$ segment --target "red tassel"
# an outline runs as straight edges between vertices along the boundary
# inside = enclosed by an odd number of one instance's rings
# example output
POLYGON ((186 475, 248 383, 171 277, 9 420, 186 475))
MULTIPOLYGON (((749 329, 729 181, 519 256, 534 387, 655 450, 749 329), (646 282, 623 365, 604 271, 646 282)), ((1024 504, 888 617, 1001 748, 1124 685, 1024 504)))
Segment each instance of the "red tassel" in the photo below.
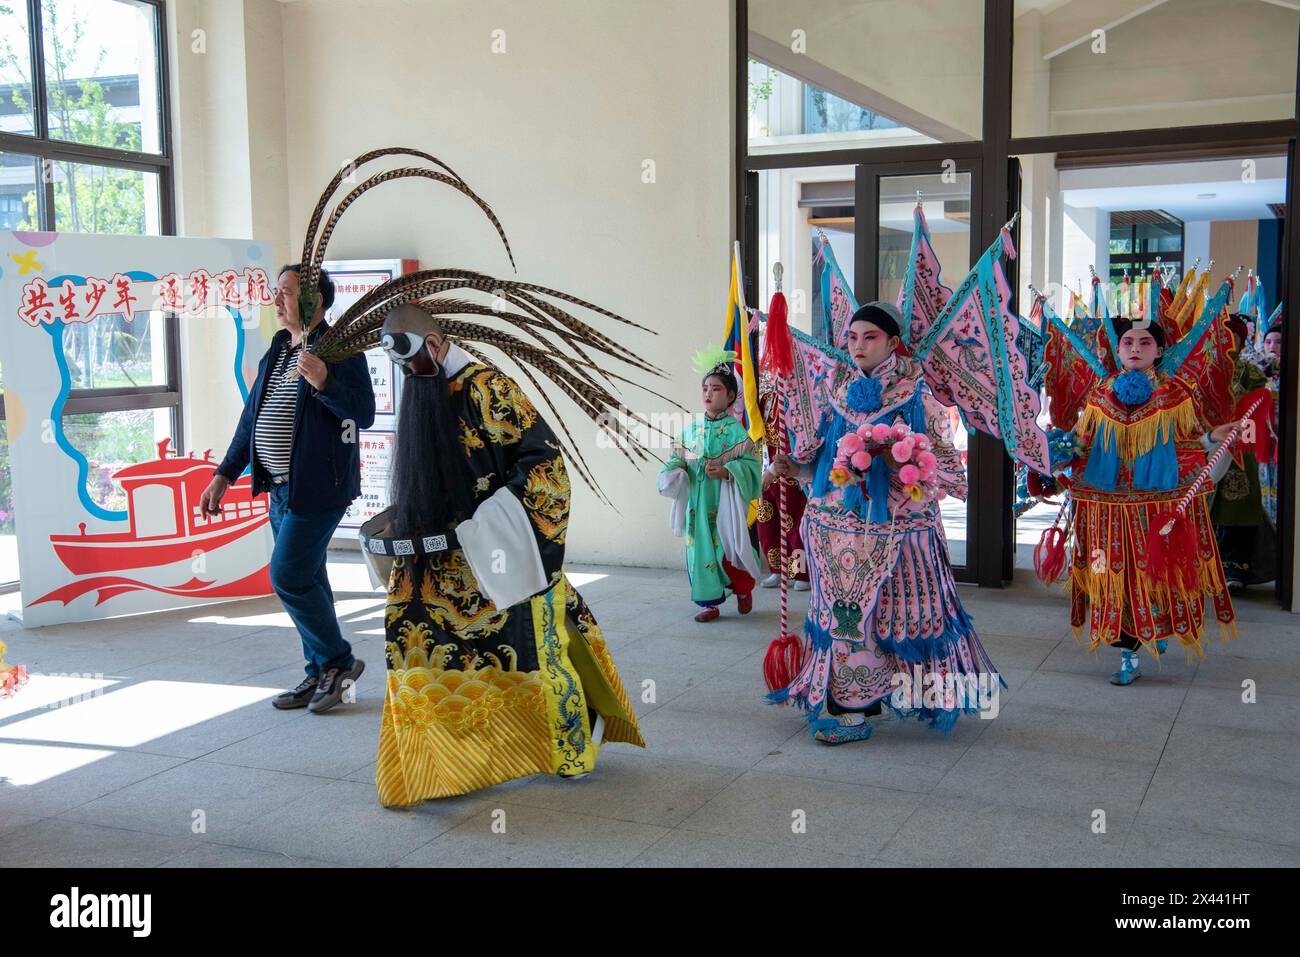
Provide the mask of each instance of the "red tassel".
POLYGON ((784 293, 776 292, 773 296, 769 306, 764 350, 760 365, 765 370, 777 376, 782 377, 792 375, 794 368, 793 343, 788 324, 788 306, 784 293))
POLYGON ((769 691, 777 691, 786 687, 794 680, 802 669, 802 639, 792 634, 786 634, 771 642, 764 658, 763 667, 764 680, 769 691))
POLYGON ((1191 520, 1186 515, 1179 517, 1173 509, 1164 509, 1149 517, 1145 548, 1149 576, 1173 589, 1180 583, 1184 589, 1191 590, 1197 586, 1199 579, 1198 573, 1199 549, 1195 529, 1191 520))
POLYGON ((1276 454, 1275 441, 1271 427, 1273 408, 1272 394, 1265 386, 1244 394, 1236 403, 1234 417, 1240 420, 1258 400, 1258 405, 1248 418, 1254 423, 1254 443, 1250 449, 1259 463, 1271 463, 1276 454))
POLYGON ((1032 470, 1028 470, 1026 476, 1026 484, 1029 492, 1032 496, 1041 498, 1053 494, 1058 491, 1057 482, 1050 476, 1042 475, 1032 470))
POLYGON ((1066 546, 1067 536, 1065 530, 1058 526, 1053 526, 1044 532, 1034 550, 1033 557, 1035 571, 1039 580, 1048 585, 1058 582, 1066 570, 1066 546))

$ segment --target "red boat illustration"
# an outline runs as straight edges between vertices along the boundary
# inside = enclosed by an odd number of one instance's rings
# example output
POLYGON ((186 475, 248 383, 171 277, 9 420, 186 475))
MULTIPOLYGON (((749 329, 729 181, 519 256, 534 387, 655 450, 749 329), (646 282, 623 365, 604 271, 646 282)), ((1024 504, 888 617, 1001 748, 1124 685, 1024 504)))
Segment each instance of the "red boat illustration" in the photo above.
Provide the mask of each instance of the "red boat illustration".
POLYGON ((114 474, 128 497, 129 531, 87 535, 85 522, 80 524, 80 534, 49 536, 59 560, 75 575, 100 574, 134 568, 161 567, 210 553, 256 531, 269 520, 267 497, 251 495, 251 476, 243 476, 224 494, 220 515, 203 515, 200 506, 200 496, 211 480, 215 464, 208 449, 201 459, 192 454, 183 457, 170 452, 170 437, 158 442, 158 459, 125 467, 114 474))

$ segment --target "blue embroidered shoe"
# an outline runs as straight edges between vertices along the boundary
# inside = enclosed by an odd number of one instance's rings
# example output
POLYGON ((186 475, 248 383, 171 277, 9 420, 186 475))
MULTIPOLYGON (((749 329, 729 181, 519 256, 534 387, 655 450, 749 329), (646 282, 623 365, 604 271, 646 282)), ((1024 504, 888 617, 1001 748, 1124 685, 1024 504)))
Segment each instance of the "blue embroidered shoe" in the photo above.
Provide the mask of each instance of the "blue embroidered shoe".
POLYGON ((873 725, 868 721, 854 725, 843 725, 837 723, 834 727, 818 730, 814 735, 815 739, 825 744, 834 745, 870 739, 873 731, 873 725))
POLYGON ((1112 674, 1109 679, 1112 684, 1122 686, 1129 685, 1141 677, 1140 664, 1140 656, 1138 652, 1121 649, 1122 658, 1120 670, 1112 674))

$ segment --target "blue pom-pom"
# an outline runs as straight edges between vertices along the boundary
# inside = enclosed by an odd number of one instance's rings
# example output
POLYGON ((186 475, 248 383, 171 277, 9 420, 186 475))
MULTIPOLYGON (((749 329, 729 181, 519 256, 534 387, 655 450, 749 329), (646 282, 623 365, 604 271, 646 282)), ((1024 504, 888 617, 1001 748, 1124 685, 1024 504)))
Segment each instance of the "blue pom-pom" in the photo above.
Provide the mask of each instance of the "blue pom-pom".
POLYGON ((1129 370, 1118 376, 1113 387, 1114 394, 1124 404, 1131 407, 1142 405, 1150 399, 1154 391, 1150 380, 1146 372, 1137 370, 1129 370))
POLYGON ((850 386, 847 395, 847 404, 849 409, 855 412, 863 414, 870 414, 878 411, 882 404, 882 389, 880 381, 869 376, 862 376, 854 381, 850 386))

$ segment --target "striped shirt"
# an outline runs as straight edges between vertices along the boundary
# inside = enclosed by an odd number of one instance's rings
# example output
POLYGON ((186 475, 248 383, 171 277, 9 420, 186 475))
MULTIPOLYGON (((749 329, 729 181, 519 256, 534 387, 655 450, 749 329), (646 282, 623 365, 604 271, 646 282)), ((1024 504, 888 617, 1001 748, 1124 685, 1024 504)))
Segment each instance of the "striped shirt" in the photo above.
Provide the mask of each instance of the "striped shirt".
POLYGON ((296 369, 300 346, 294 346, 283 351, 269 377, 263 402, 259 409, 254 432, 254 453, 261 464, 274 479, 288 478, 293 424, 300 376, 288 378, 289 371, 296 369))

